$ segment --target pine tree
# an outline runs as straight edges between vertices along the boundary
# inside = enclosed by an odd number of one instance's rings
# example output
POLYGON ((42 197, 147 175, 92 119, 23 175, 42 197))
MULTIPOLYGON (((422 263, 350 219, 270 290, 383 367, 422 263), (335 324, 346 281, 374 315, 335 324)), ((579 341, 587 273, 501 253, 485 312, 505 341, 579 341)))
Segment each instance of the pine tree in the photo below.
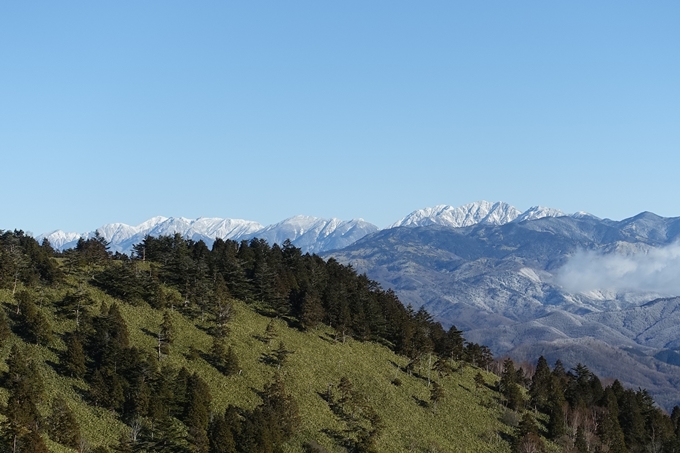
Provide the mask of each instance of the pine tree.
POLYGON ((33 300, 33 296, 26 290, 21 290, 15 296, 18 303, 17 308, 19 312, 19 324, 22 333, 29 342, 42 345, 48 345, 52 340, 52 327, 44 313, 36 306, 33 300))
POLYGON ((293 354, 293 351, 287 350, 283 341, 279 341, 278 348, 274 352, 275 361, 278 368, 280 368, 286 364, 288 355, 293 354))
POLYGON ((576 453, 588 453, 589 449, 585 436, 585 431, 582 425, 579 425, 577 429, 576 436, 574 443, 574 448, 576 451, 576 453))
POLYGON ((515 439, 513 443, 513 452, 523 453, 526 452, 538 452, 543 451, 544 446, 542 440, 538 434, 538 428, 534 419, 527 411, 523 416, 521 422, 516 430, 515 439))
POLYGON ((231 346, 229 346, 226 355, 224 365, 224 369, 223 373, 228 376, 238 374, 240 370, 240 368, 237 354, 231 346))
POLYGON ((542 355, 538 360, 535 373, 533 375, 529 393, 532 405, 542 411, 546 411, 548 406, 551 382, 551 370, 545 358, 542 355))
POLYGON ((209 435, 210 449, 211 453, 237 453, 236 446, 236 442, 234 438, 234 434, 223 414, 215 414, 212 419, 209 430, 209 435))
POLYGON ((187 427, 189 432, 190 440, 193 446, 193 451, 202 453, 207 451, 209 447, 209 442, 207 432, 209 423, 211 396, 208 386, 198 374, 194 373, 189 379, 187 385, 187 399, 183 415, 183 420, 187 427))
POLYGON ((167 356, 170 352, 170 347, 174 341, 174 329, 170 312, 165 311, 163 315, 163 319, 159 327, 157 350, 157 356, 160 361, 162 356, 167 356))
POLYGON ((600 413, 598 429, 598 434, 603 444, 607 446, 612 453, 627 453, 625 442, 624 434, 619 423, 619 412, 618 403, 614 392, 611 387, 606 387, 603 399, 604 405, 604 410, 600 413))
POLYGON ((70 332, 65 335, 64 340, 66 344, 66 350, 62 353, 61 360, 62 367, 67 374, 75 378, 83 378, 87 370, 85 361, 86 359, 82 343, 78 332, 70 332))
POLYGON ((437 405, 444 398, 445 394, 443 387, 436 382, 432 382, 432 387, 430 391, 430 399, 432 406, 433 412, 436 413, 437 405))
POLYGON ((523 407, 524 403, 524 399, 519 386, 517 383, 517 373, 514 367, 514 364, 511 359, 507 358, 503 363, 503 372, 501 376, 499 389, 501 393, 505 398, 508 406, 510 409, 517 410, 523 407))
POLYGON ((225 374, 226 350, 223 338, 213 337, 213 340, 210 352, 210 360, 212 364, 216 369, 225 374))
POLYGON ((4 410, 5 419, 2 423, 5 441, 5 445, 11 445, 14 451, 26 451, 23 446, 28 444, 33 445, 40 451, 39 441, 31 434, 40 427, 41 417, 37 407, 42 398, 43 392, 43 386, 40 374, 24 352, 17 345, 13 345, 7 360, 8 370, 5 380, 5 384, 9 393, 6 406, 4 410))
POLYGON ((560 378, 553 374, 551 377, 551 381, 548 400, 548 412, 549 418, 547 426, 548 434, 548 438, 555 440, 562 436, 566 432, 565 421, 564 408, 567 404, 563 394, 562 388, 560 382, 560 378))
POLYGON ((48 419, 48 429, 50 438, 56 442, 68 447, 76 449, 78 447, 81 438, 80 427, 73 413, 68 406, 64 399, 58 397, 53 400, 52 405, 52 412, 48 419))
POLYGON ((0 348, 4 346, 5 342, 11 337, 11 330, 8 319, 3 309, 0 309, 0 348))

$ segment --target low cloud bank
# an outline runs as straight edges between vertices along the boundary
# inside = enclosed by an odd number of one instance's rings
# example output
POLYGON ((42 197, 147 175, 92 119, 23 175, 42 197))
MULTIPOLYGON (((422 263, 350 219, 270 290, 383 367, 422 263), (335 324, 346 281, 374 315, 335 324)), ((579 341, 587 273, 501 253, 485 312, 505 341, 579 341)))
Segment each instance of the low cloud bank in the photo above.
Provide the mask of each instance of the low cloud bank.
POLYGON ((625 254, 614 253, 606 254, 590 251, 581 251, 575 254, 556 274, 556 281, 569 292, 576 293, 598 290, 604 290, 620 292, 653 292, 676 296, 680 295, 680 244, 676 243, 669 246, 625 254))

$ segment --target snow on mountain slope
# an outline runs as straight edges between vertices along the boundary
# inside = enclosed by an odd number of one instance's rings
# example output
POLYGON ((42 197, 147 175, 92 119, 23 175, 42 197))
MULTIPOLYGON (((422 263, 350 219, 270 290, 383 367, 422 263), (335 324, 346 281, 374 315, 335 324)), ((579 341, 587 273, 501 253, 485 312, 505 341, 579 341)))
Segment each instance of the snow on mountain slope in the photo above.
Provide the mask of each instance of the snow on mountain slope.
POLYGON ((566 214, 558 209, 550 208, 539 206, 535 206, 530 208, 512 221, 519 222, 533 220, 548 217, 557 217, 566 216, 566 214))
POLYGON ((434 225, 442 225, 456 228, 469 226, 481 223, 485 224, 500 225, 511 221, 520 216, 521 212, 516 208, 506 203, 502 202, 491 203, 486 201, 479 201, 458 207, 454 207, 447 205, 438 205, 434 207, 421 209, 413 212, 407 216, 387 227, 391 228, 405 226, 412 227, 434 225))
MULTIPOLYGON (((160 216, 148 220, 137 226, 132 226, 121 223, 116 223, 104 225, 96 230, 106 240, 110 243, 110 250, 114 252, 129 252, 134 244, 141 242, 146 235, 156 236, 180 234, 184 237, 196 240, 205 240, 210 246, 216 237, 227 239, 240 237, 262 229, 262 225, 256 222, 237 219, 201 218, 195 220, 183 218, 168 218, 160 216)), ((44 238, 49 240, 53 247, 61 250, 74 247, 80 237, 87 238, 93 237, 95 232, 80 233, 67 233, 59 230, 38 237, 39 242, 44 238)))
POLYGON ((276 224, 265 227, 261 230, 244 237, 245 238, 255 237, 267 240, 271 244, 275 243, 282 244, 286 239, 290 239, 293 244, 301 249, 312 253, 346 247, 363 237, 378 230, 376 226, 366 222, 362 219, 354 219, 346 222, 335 218, 329 220, 321 218, 300 215, 292 217, 276 224))
MULTIPOLYGON (((342 221, 338 219, 327 219, 305 216, 296 216, 265 228, 257 222, 237 219, 205 218, 198 219, 155 217, 137 226, 132 226, 121 223, 107 224, 95 230, 110 243, 111 252, 130 252, 133 245, 142 242, 145 236, 149 235, 154 237, 178 234, 195 241, 203 240, 210 248, 216 238, 239 240, 258 237, 266 240, 271 244, 276 243, 281 244, 288 238, 293 244, 307 252, 316 252, 341 248, 351 244, 367 234, 377 231, 377 227, 361 219, 342 221)), ((88 238, 94 236, 94 232, 82 233, 66 233, 60 230, 37 237, 39 241, 46 237, 54 247, 61 250, 74 247, 80 237, 88 238)))
POLYGON ((82 234, 73 232, 65 232, 61 230, 56 230, 49 233, 46 233, 39 236, 36 238, 40 243, 44 239, 48 239, 48 240, 53 248, 61 250, 73 247, 80 237, 88 234, 86 233, 82 234))
MULTIPOLYGON (((216 238, 239 240, 257 237, 267 240, 271 244, 276 243, 281 244, 287 239, 305 252, 317 253, 346 247, 367 235, 378 231, 377 227, 361 219, 346 221, 299 215, 265 227, 254 221, 235 219, 207 218, 190 219, 181 217, 154 217, 136 226, 119 223, 108 224, 96 229, 110 244, 110 249, 115 252, 129 252, 134 244, 141 242, 146 235, 158 236, 179 234, 195 241, 202 240, 210 247, 216 238)), ((455 228, 477 225, 501 225, 511 222, 529 221, 547 217, 566 216, 561 210, 537 206, 523 212, 505 202, 478 201, 458 207, 443 205, 417 210, 386 228, 438 225, 455 228)), ((89 238, 96 232, 81 233, 68 233, 58 230, 39 236, 37 240, 48 239, 54 248, 61 250, 74 247, 80 237, 89 238)), ((577 213, 572 216, 597 218, 585 213, 577 213)))

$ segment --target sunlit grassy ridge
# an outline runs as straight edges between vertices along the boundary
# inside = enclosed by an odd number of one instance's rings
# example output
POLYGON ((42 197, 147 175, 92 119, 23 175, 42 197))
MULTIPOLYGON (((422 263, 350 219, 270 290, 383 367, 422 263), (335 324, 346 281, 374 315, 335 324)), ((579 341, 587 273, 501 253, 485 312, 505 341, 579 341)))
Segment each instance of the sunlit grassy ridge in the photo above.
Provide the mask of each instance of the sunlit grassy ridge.
MULTIPOLYGON (((269 344, 262 337, 272 318, 259 314, 252 306, 233 300, 234 315, 229 323, 230 332, 226 342, 237 352, 241 373, 234 376, 224 376, 205 360, 212 344, 208 320, 189 319, 176 310, 172 314, 176 338, 167 357, 161 358, 161 363, 176 368, 185 367, 200 374, 211 388, 213 411, 222 411, 230 404, 249 410, 262 402, 258 394, 276 373, 277 367, 267 363, 266 357, 282 342, 291 353, 281 369, 287 389, 298 402, 301 424, 295 435, 284 446, 285 452, 302 452, 305 442, 314 441, 333 451, 344 451, 333 436, 342 436, 346 426, 332 411, 323 397, 344 375, 382 418, 383 429, 378 441, 379 451, 392 452, 422 451, 501 452, 510 450, 508 443, 501 439, 502 433, 510 434, 510 428, 500 422, 503 409, 495 400, 497 394, 488 388, 476 389, 473 377, 479 370, 469 365, 441 379, 431 372, 431 377, 444 386, 445 396, 435 411, 429 406, 430 394, 427 379, 427 356, 411 376, 403 371, 409 360, 376 343, 335 340, 333 331, 325 326, 306 333, 291 327, 282 319, 275 319, 276 336, 269 344), (397 378, 401 385, 392 383, 397 378), (192 348, 199 353, 191 355, 192 348)), ((51 347, 25 345, 39 365, 49 400, 59 395, 65 398, 79 421, 83 436, 91 446, 113 445, 128 428, 111 412, 88 405, 87 385, 84 381, 60 376, 56 371, 60 351, 66 347, 58 336, 75 328, 75 321, 55 316, 54 302, 64 297, 65 290, 48 290, 42 305, 43 311, 48 314, 56 335, 51 347)), ((117 303, 127 324, 131 345, 155 355, 156 333, 162 320, 162 312, 144 304, 134 306, 115 300, 97 288, 86 286, 95 303, 87 309, 96 314, 101 303, 117 303)), ((2 358, 6 360, 11 344, 24 341, 14 336, 2 348, 2 358)), ((15 304, 10 291, 0 291, 0 296, 5 304, 15 304)), ((49 448, 54 452, 72 451, 51 442, 49 448)), ((494 383, 495 375, 483 373, 488 384, 494 383)), ((49 401, 41 409, 46 415, 49 411, 49 401)), ((6 371, 4 360, 0 365, 6 371)))

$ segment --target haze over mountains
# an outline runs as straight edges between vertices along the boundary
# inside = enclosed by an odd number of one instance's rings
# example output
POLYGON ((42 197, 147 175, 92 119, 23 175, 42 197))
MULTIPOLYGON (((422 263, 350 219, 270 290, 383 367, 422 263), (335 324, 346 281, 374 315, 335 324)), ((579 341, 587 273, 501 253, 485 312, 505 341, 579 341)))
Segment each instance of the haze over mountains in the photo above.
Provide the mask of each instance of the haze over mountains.
MULTIPOLYGON (((348 264, 396 292, 403 303, 425 308, 446 326, 453 324, 465 331, 466 339, 489 345, 496 355, 508 354, 516 359, 534 360, 542 353, 551 363, 560 358, 568 368, 582 362, 602 377, 613 376, 630 386, 647 388, 666 409, 680 401, 680 329, 680 278, 680 247, 675 244, 680 235, 680 218, 663 218, 647 212, 619 221, 601 219, 583 212, 569 215, 553 208, 535 207, 523 212, 506 203, 482 201, 459 207, 442 205, 415 211, 382 230, 362 220, 342 221, 299 216, 265 227, 256 222, 230 219, 189 219, 156 217, 136 227, 120 224, 105 225, 97 230, 116 251, 127 251, 146 236, 178 233, 187 238, 204 241, 210 246, 216 237, 239 240, 257 237, 281 244, 287 238, 300 248, 348 264)), ((44 236, 58 249, 72 247, 81 235, 57 231, 44 236)))

